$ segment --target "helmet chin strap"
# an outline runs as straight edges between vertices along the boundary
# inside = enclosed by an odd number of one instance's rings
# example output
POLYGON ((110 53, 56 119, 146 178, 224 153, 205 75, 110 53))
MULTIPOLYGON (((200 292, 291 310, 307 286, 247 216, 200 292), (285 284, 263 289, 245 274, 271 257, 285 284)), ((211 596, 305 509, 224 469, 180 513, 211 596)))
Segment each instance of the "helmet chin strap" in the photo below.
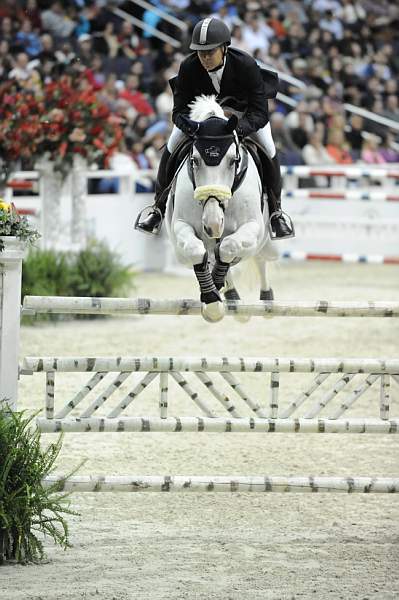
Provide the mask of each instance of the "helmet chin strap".
POLYGON ((214 68, 210 70, 208 70, 208 73, 216 72, 217 71, 223 67, 225 62, 225 58, 227 53, 227 47, 224 43, 223 46, 223 54, 222 63, 214 68))

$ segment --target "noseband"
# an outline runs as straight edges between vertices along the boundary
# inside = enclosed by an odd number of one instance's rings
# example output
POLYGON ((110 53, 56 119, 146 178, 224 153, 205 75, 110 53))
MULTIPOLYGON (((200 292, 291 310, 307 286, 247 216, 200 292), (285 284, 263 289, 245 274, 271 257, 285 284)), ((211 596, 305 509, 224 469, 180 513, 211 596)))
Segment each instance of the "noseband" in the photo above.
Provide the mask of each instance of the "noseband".
MULTIPOLYGON (((201 157, 207 166, 218 166, 233 142, 235 145, 234 170, 234 177, 233 184, 231 188, 231 196, 239 188, 246 174, 248 166, 248 152, 244 145, 241 146, 242 156, 240 154, 240 146, 236 136, 229 134, 228 135, 208 136, 202 135, 195 138, 189 154, 187 164, 188 174, 195 191, 196 187, 195 172, 194 174, 195 159, 193 155, 194 146, 199 152, 201 157)), ((204 206, 210 198, 215 198, 224 211, 225 207, 224 201, 218 198, 215 195, 211 194, 205 199, 204 206)))

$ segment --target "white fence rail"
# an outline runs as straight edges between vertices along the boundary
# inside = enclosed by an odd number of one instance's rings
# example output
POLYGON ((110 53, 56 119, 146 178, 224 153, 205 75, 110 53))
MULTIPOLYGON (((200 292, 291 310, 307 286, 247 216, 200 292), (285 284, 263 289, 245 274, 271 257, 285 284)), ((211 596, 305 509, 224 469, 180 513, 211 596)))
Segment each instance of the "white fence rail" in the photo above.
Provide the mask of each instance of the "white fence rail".
MULTIPOLYGON (((282 257, 301 260, 319 259, 396 264, 399 260, 399 164, 376 166, 359 164, 347 166, 340 165, 315 167, 305 166, 282 167, 284 182, 283 207, 293 218, 296 229, 296 238, 278 242, 282 257), (303 179, 313 182, 311 188, 298 187, 303 179), (321 176, 328 187, 314 187, 321 176)), ((111 247, 120 253, 126 263, 145 270, 163 270, 176 264, 164 231, 157 237, 145 236, 134 230, 133 226, 138 212, 153 201, 153 193, 136 193, 136 185, 151 182, 155 175, 154 171, 146 170, 138 171, 133 164, 131 169, 127 167, 110 170, 79 170, 80 189, 78 202, 74 201, 73 185, 66 189, 62 195, 59 209, 62 226, 56 245, 61 248, 77 247, 81 241, 74 233, 78 220, 86 238, 91 236, 107 240, 111 247), (115 183, 117 191, 112 194, 91 194, 88 189, 89 181, 94 179, 112 179, 115 183), (80 207, 80 216, 74 217, 76 206, 80 207)), ((54 231, 45 222, 48 217, 42 209, 44 189, 39 173, 35 171, 13 173, 14 180, 32 182, 32 192, 28 196, 9 187, 5 199, 14 202, 17 208, 36 224, 41 232, 54 231)), ((44 236, 42 246, 51 246, 53 242, 44 236)))

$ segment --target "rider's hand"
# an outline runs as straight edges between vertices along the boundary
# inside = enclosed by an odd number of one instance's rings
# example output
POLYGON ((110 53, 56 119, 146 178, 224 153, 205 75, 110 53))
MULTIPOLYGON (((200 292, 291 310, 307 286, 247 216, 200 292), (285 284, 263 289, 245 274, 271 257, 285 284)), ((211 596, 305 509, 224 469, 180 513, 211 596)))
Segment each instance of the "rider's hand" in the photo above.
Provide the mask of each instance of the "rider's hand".
POLYGON ((238 125, 235 130, 239 141, 242 141, 244 139, 245 135, 245 134, 241 127, 238 125))
POLYGON ((200 123, 190 119, 187 115, 183 114, 181 115, 180 116, 179 121, 177 125, 181 131, 190 137, 196 135, 194 134, 198 131, 200 124, 200 123))

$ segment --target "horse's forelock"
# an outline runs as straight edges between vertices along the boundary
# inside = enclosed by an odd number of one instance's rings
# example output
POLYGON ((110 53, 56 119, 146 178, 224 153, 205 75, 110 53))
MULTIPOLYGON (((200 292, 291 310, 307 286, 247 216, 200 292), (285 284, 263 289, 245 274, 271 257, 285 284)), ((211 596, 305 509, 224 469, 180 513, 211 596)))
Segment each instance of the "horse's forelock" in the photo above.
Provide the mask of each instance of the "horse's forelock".
POLYGON ((216 100, 216 96, 212 95, 211 96, 201 95, 194 100, 189 106, 190 110, 190 118, 196 121, 203 121, 213 116, 221 118, 226 119, 222 107, 218 104, 216 100))

